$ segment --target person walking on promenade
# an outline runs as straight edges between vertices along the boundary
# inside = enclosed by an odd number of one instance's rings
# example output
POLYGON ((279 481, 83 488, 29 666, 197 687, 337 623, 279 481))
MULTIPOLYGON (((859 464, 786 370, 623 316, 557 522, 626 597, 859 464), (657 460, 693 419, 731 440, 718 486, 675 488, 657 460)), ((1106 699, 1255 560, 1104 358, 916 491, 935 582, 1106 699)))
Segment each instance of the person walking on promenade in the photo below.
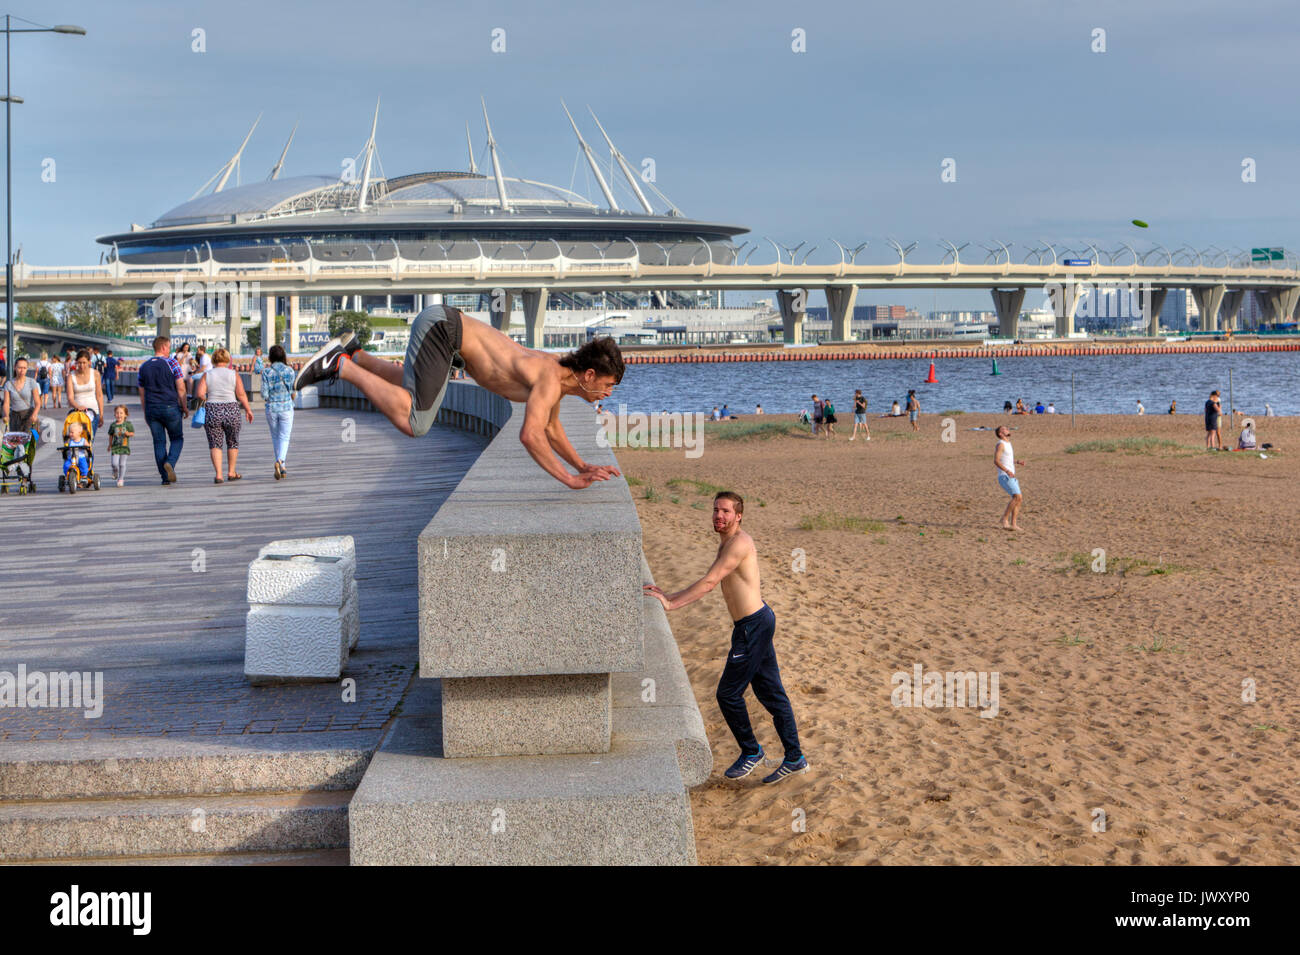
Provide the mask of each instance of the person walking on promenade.
POLYGON ((270 363, 261 369, 261 394, 265 404, 265 413, 269 428, 275 457, 274 470, 275 479, 279 480, 287 476, 285 467, 294 417, 294 381, 296 373, 287 366, 287 356, 282 346, 278 344, 271 347, 269 354, 270 363))
POLYGON ((168 356, 170 341, 165 335, 154 338, 154 356, 141 364, 137 372, 142 415, 150 430, 153 440, 155 460, 164 485, 177 483, 175 467, 183 448, 183 420, 189 413, 185 379, 177 360, 168 356))
POLYGON ((108 349, 102 374, 102 379, 106 401, 110 404, 114 401, 115 387, 119 367, 122 361, 114 355, 112 349, 108 349))
POLYGON ((580 489, 621 474, 617 467, 587 464, 568 440, 559 418, 559 404, 564 395, 577 395, 592 404, 608 398, 624 374, 624 362, 617 344, 609 337, 595 338, 563 357, 525 348, 485 322, 466 317, 459 309, 435 304, 423 310, 414 320, 403 364, 399 366, 366 353, 352 332, 333 339, 302 365, 294 384, 295 391, 317 382, 339 378, 356 386, 399 431, 414 438, 424 435, 435 422, 453 369, 463 366, 478 385, 509 400, 526 403, 519 439, 538 466, 569 488, 580 489), (570 474, 561 461, 577 470, 570 474))
POLYGON ((191 363, 193 356, 188 342, 180 346, 173 357, 182 372, 183 378, 185 384, 187 400, 192 400, 193 395, 191 363))
POLYGON ((745 688, 752 686, 756 698, 769 711, 784 748, 784 759, 776 771, 764 778, 763 783, 776 783, 793 774, 807 773, 809 765, 800 748, 794 714, 781 680, 774 645, 775 615, 761 597, 758 561, 754 541, 742 528, 744 501, 738 493, 723 490, 714 497, 712 522, 721 542, 714 561, 706 575, 682 591, 668 595, 655 585, 645 585, 642 591, 658 600, 668 612, 690 604, 720 585, 733 625, 730 650, 717 691, 718 705, 742 752, 723 775, 734 780, 750 775, 761 763, 765 752, 754 735, 744 697, 745 688))
POLYGON ((856 389, 854 397, 854 426, 850 441, 855 440, 860 428, 863 432, 865 440, 870 441, 869 427, 867 421, 867 412, 868 402, 860 389, 856 389))
POLYGON ((51 409, 61 409, 61 402, 64 385, 64 377, 65 367, 60 357, 56 355, 51 360, 49 365, 51 409))
POLYGON ((26 357, 18 356, 13 363, 12 376, 6 380, 3 386, 3 415, 0 419, 6 423, 8 432, 25 432, 31 429, 39 412, 42 402, 40 390, 35 381, 27 376, 29 363, 26 357))
POLYGON ((90 416, 96 435, 100 429, 102 421, 102 411, 106 408, 100 374, 91 367, 91 357, 89 351, 82 349, 77 354, 76 369, 67 379, 66 390, 69 407, 87 412, 90 416))
POLYGON ((1210 450, 1222 450, 1222 443, 1220 430, 1221 422, 1221 411, 1220 394, 1218 390, 1213 390, 1206 402, 1204 410, 1206 437, 1206 448, 1210 450))
POLYGON ((1004 513, 1001 524, 1003 529, 1017 531, 1021 529, 1018 523, 1018 516, 1023 498, 1015 471, 1016 465, 1023 465, 1022 461, 1015 460, 1012 446, 1009 440, 1010 430, 1007 426, 999 426, 994 432, 998 439, 994 457, 999 485, 1011 498, 1004 513))
POLYGON ((915 432, 919 431, 918 419, 920 408, 920 403, 916 396, 916 391, 913 389, 908 391, 907 408, 912 431, 915 432))
POLYGON ((126 467, 130 450, 129 443, 135 432, 133 423, 129 421, 127 408, 123 405, 117 405, 114 409, 115 420, 108 428, 109 448, 112 466, 112 471, 118 487, 123 487, 125 482, 126 467))
POLYGON ((218 347, 212 357, 212 365, 200 378, 197 388, 197 397, 205 402, 205 416, 204 427, 215 473, 214 484, 238 480, 243 477, 237 470, 238 440, 242 424, 240 410, 242 406, 244 418, 250 423, 255 419, 239 374, 230 368, 230 353, 225 347, 218 347), (228 468, 225 478, 222 477, 222 449, 226 451, 228 468))

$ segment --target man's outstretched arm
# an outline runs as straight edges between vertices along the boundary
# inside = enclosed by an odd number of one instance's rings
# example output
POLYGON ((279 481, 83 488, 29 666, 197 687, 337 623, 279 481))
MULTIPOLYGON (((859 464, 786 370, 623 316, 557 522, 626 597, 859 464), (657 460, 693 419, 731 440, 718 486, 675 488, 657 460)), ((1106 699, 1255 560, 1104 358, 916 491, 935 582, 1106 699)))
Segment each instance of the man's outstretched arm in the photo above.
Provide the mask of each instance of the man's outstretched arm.
POLYGON ((666 594, 656 585, 643 585, 643 593, 656 597, 669 612, 694 602, 713 590, 722 580, 735 570, 745 555, 745 546, 740 540, 732 540, 725 545, 706 574, 694 583, 685 589, 673 594, 666 594))
POLYGON ((552 410, 559 402, 561 395, 559 384, 552 376, 543 374, 533 385, 526 403, 524 420, 520 433, 520 440, 530 455, 542 469, 570 488, 581 489, 589 486, 595 478, 590 473, 570 474, 563 466, 553 451, 547 432, 552 410))
POLYGON ((606 480, 612 476, 621 476, 616 467, 587 464, 581 457, 568 439, 559 418, 559 401, 553 407, 547 424, 546 437, 551 447, 556 454, 576 469, 579 474, 591 474, 595 480, 606 480))

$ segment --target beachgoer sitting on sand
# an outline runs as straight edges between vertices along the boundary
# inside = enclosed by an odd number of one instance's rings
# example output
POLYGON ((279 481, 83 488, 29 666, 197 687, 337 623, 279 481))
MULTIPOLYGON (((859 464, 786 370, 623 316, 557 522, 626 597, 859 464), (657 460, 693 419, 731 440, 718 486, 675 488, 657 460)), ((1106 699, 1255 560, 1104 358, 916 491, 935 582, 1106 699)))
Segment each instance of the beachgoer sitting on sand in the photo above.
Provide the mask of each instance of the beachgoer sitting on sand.
POLYGON ((899 404, 896 399, 892 404, 890 414, 891 417, 902 416, 902 412, 899 404))
POLYGON ((1257 450, 1255 430, 1255 423, 1253 419, 1247 418, 1243 423, 1243 427, 1238 440, 1237 450, 1257 450))
POLYGON ((1030 413, 1029 412, 1022 399, 1017 399, 1015 406, 1014 414, 1021 415, 1030 413))

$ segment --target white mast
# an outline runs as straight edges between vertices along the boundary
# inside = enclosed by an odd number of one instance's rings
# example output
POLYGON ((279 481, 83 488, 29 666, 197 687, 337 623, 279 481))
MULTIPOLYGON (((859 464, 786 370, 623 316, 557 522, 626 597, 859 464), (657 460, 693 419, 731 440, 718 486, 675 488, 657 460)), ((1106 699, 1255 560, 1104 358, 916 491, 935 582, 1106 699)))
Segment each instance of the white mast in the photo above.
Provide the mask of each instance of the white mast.
POLYGON ((603 176, 591 150, 576 125, 563 100, 562 107, 570 121, 576 136, 609 207, 613 211, 620 211, 620 208, 603 176))
POLYGON ((238 165, 243 151, 260 120, 262 114, 260 113, 237 151, 216 174, 203 184, 200 188, 191 198, 192 200, 202 194, 207 187, 215 180, 219 180, 213 190, 214 193, 222 191, 231 174, 238 165))
POLYGON ((477 170, 468 122, 466 122, 466 130, 467 144, 469 159, 469 166, 468 170, 470 174, 477 174, 477 170))
POLYGON ((372 129, 369 137, 363 149, 364 155, 362 178, 357 208, 363 211, 367 206, 367 195, 370 183, 372 164, 375 151, 375 139, 379 106, 379 98, 377 97, 376 107, 372 123, 372 129))
POLYGON ((490 155, 499 198, 500 208, 506 212, 512 211, 509 202, 496 149, 496 142, 492 133, 486 110, 485 100, 481 98, 485 123, 487 131, 490 155))
POLYGON ((268 181, 276 180, 281 170, 296 131, 298 123, 295 123, 294 127, 278 161, 273 168, 268 178, 268 181))
POLYGON ((589 107, 591 114, 607 143, 615 159, 636 196, 645 213, 650 215, 655 212, 640 188, 636 178, 628 166, 623 155, 614 144, 604 129, 594 111, 589 107))

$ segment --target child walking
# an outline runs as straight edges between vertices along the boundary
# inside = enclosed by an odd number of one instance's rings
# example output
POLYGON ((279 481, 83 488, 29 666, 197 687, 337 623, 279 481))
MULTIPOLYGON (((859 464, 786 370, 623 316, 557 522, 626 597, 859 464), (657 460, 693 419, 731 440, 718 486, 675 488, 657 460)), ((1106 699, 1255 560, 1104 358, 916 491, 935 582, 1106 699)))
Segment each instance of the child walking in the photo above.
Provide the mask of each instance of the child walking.
POLYGON ((129 442, 134 435, 134 425, 129 421, 127 408, 121 404, 114 407, 115 421, 109 427, 108 432, 113 475, 116 480, 116 486, 124 487, 127 462, 130 453, 129 442))

